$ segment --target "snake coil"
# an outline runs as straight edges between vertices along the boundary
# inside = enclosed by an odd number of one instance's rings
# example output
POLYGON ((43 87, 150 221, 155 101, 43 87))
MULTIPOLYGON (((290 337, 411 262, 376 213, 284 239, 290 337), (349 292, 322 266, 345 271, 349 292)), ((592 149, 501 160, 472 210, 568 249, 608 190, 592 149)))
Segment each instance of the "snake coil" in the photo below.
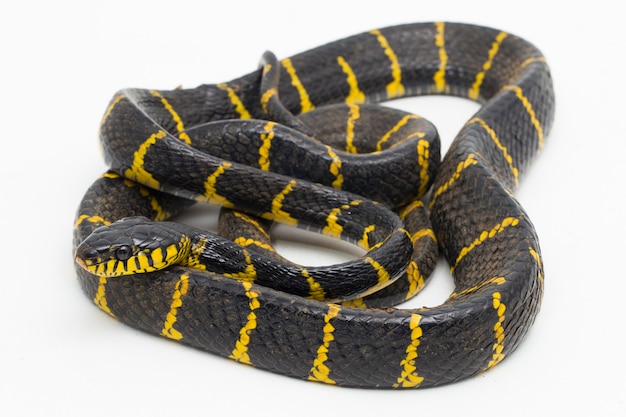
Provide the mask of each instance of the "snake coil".
MULTIPOLYGON (((543 144, 554 118, 554 97, 549 69, 540 51, 523 39, 498 30, 471 25, 435 22, 388 27, 349 37, 280 61, 267 54, 260 69, 227 83, 166 91, 128 89, 115 94, 99 128, 109 170, 91 186, 80 203, 74 229, 76 269, 83 291, 99 308, 128 325, 257 367, 293 377, 346 386, 390 388, 428 387, 460 380, 492 367, 517 348, 539 312, 543 288, 543 271, 538 240, 532 223, 513 194, 520 177, 543 144), (198 201, 217 203, 237 211, 223 211, 220 220, 225 235, 237 244, 203 236, 194 245, 213 248, 224 269, 208 271, 177 265, 153 272, 110 278, 105 270, 148 269, 154 262, 182 249, 179 234, 172 244, 129 264, 126 246, 100 267, 91 265, 84 242, 113 243, 119 232, 102 235, 135 216, 163 222, 198 201), (269 220, 308 228, 359 244, 367 253, 353 262, 329 268, 329 283, 319 284, 320 271, 297 265, 290 274, 303 284, 298 295, 260 285, 258 273, 266 265, 284 261, 269 247, 269 220), (436 131, 421 118, 367 105, 410 95, 443 94, 470 98, 483 106, 463 127, 440 164, 436 131), (438 244, 454 276, 455 290, 443 304, 432 308, 402 309, 387 307, 419 292, 435 263, 438 244), (381 288, 378 292, 348 289, 344 295, 330 287, 345 271, 347 283, 366 276, 381 288), (431 227, 422 200, 430 186, 429 203, 431 227), (365 133, 380 138, 372 145, 358 140, 365 133), (219 257, 225 252, 237 252, 238 261, 219 257), (405 139, 398 139, 406 125, 412 124, 405 139), (343 125, 341 135, 332 131, 343 125)), ((186 260, 202 267, 204 260, 191 254, 186 260)), ((142 240, 132 234, 127 241, 142 240)))

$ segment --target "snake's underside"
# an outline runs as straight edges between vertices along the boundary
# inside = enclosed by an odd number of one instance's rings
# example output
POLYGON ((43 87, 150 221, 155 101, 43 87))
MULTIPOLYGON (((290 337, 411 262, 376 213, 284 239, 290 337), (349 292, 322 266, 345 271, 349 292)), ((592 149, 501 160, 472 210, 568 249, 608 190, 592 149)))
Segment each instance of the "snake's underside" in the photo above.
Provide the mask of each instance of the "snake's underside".
POLYGON ((520 37, 486 27, 438 22, 389 27, 349 37, 265 66, 232 82, 166 91, 127 89, 115 95, 103 119, 100 132, 109 171, 92 185, 79 206, 74 232, 75 248, 98 228, 134 215, 160 221, 172 218, 197 201, 217 203, 237 211, 223 213, 226 234, 240 245, 246 278, 178 266, 144 274, 106 278, 76 267, 84 293, 101 309, 128 325, 257 367, 293 377, 346 386, 392 388, 426 387, 458 381, 494 366, 518 347, 538 314, 544 288, 539 244, 533 225, 513 194, 521 175, 543 145, 554 115, 554 97, 549 69, 540 51, 520 37), (359 244, 367 253, 357 261, 379 280, 380 292, 341 302, 317 300, 313 293, 325 293, 305 266, 296 270, 306 288, 299 296, 258 284, 253 273, 262 266, 244 255, 254 252, 281 260, 266 242, 267 221, 277 221, 314 230, 359 244), (483 106, 464 126, 439 165, 439 147, 427 125, 417 125, 409 140, 395 142, 394 138, 414 116, 401 114, 391 127, 377 130, 380 122, 364 122, 370 104, 403 97, 429 94, 455 95, 477 101, 483 106), (437 244, 450 265, 456 289, 443 304, 430 308, 404 309, 388 307, 417 293, 435 264, 437 244), (298 137, 298 129, 316 138, 297 146, 282 142, 283 135, 298 137), (339 140, 328 139, 324 119, 345 127, 339 140), (358 143, 360 130, 381 137, 375 146, 358 143), (201 138, 216 136, 221 132, 219 141, 201 145, 201 138), (280 110, 299 116, 296 122, 283 116, 280 110), (260 86, 274 76, 275 84, 260 86))

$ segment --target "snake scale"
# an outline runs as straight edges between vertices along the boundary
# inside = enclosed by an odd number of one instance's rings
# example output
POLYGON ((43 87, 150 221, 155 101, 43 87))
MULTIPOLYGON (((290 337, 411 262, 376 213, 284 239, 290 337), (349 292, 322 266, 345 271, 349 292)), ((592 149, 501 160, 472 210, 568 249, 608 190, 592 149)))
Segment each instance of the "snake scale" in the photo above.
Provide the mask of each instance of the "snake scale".
POLYGON ((253 366, 297 378, 351 387, 402 388, 428 387, 458 381, 490 368, 517 349, 539 312, 543 290, 543 269, 537 235, 529 218, 513 194, 520 177, 544 143, 554 117, 554 96, 549 69, 541 52, 525 40, 500 30, 465 24, 434 22, 387 27, 345 38, 280 61, 266 53, 259 69, 232 81, 186 89, 162 90, 124 89, 114 96, 99 127, 105 158, 111 168, 89 188, 79 206, 74 229, 77 274, 84 293, 103 311, 130 326, 253 366), (364 254, 352 261, 327 267, 306 267, 289 263, 273 251, 268 231, 273 220, 313 230, 360 245, 364 254), (477 113, 464 125, 440 163, 437 131, 422 118, 373 104, 407 96, 441 94, 468 98, 482 104, 477 113), (456 290, 440 306, 409 309, 389 307, 417 293, 436 263, 438 247, 449 263, 456 290), (199 200, 225 206, 219 218, 224 237, 210 236, 168 221, 199 200), (185 264, 156 268, 156 262, 168 262, 187 247, 199 248, 218 264, 209 268, 198 251, 184 256, 185 264), (293 294, 286 291, 291 281, 297 288, 293 294), (147 244, 153 252, 133 247, 147 244), (359 142, 368 135, 376 140, 359 142))

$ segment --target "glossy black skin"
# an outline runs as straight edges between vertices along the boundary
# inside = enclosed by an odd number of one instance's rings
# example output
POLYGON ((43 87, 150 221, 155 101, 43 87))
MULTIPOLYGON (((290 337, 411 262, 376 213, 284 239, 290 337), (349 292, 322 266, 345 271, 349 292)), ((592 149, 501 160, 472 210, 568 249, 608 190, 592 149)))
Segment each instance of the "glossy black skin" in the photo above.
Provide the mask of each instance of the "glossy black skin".
MULTIPOLYGON (((477 374, 512 353, 524 338, 539 311, 543 288, 543 272, 537 235, 524 210, 511 193, 517 184, 506 158, 480 123, 467 123, 449 149, 435 178, 433 189, 447 188, 434 199, 431 208, 432 226, 444 255, 454 269, 455 293, 441 306, 416 310, 385 308, 365 310, 343 306, 331 322, 334 329, 326 363, 331 381, 342 386, 393 388, 399 383, 408 346, 416 339, 410 322, 419 314, 419 335, 415 365, 423 387, 449 383, 477 374), (480 240, 480 236, 513 217, 514 226, 501 228, 494 238, 480 240), (471 154, 477 162, 455 175, 471 154), (506 308, 494 309, 496 293, 506 308), (494 326, 502 326, 502 340, 494 334, 494 326), (500 358, 494 352, 497 344, 502 348, 500 358), (460 258, 468 246, 473 249, 460 258)), ((250 313, 250 295, 240 282, 214 274, 173 267, 150 277, 136 275, 106 282, 106 310, 126 324, 160 335, 178 281, 187 275, 189 288, 176 327, 183 336, 181 342, 228 358, 250 313)), ((523 173, 549 132, 554 112, 554 98, 549 70, 539 50, 523 40, 510 34, 503 42, 483 82, 478 100, 483 105, 476 115, 494 130, 516 168, 523 173), (533 108, 535 123, 513 87, 518 87, 533 108)), ((312 364, 323 339, 329 305, 252 284, 250 291, 256 293, 255 325, 247 350, 253 366, 298 378, 310 378, 312 364)), ((369 101, 387 100, 385 89, 392 78, 387 59, 373 33, 364 33, 294 56, 291 61, 315 106, 343 101, 349 93, 342 70, 336 64, 338 55, 347 58, 369 101)), ((162 218, 175 215, 191 204, 185 191, 178 197, 138 188, 113 175, 97 180, 82 200, 78 215, 99 216, 109 221, 133 215, 162 218), (158 201, 161 209, 155 213, 153 201, 158 201)), ((424 23, 380 29, 397 55, 407 95, 437 94, 433 79, 440 67, 437 24, 424 23)), ((446 88, 442 93, 466 97, 499 32, 488 28, 449 23, 445 25, 445 44, 448 60, 445 70, 446 88)), ((162 92, 188 126, 238 117, 225 90, 213 84, 192 89, 162 92)), ((261 71, 257 71, 228 83, 254 117, 264 117, 259 102, 261 71)), ((109 139, 106 127, 103 131, 107 160, 115 170, 124 171, 129 165, 109 149, 135 151, 137 143, 120 143, 109 139)), ((281 100, 291 113, 300 113, 300 97, 283 70, 279 88, 281 100)), ((97 301, 102 285, 99 279, 76 267, 85 295, 97 301)), ((99 225, 97 220, 77 222, 75 244, 79 243, 99 225)), ((156 120, 144 121, 132 118, 122 120, 114 127, 144 130, 156 120)), ((146 91, 125 91, 138 107, 154 105, 146 91)), ((181 154, 177 149, 166 155, 154 154, 170 167, 181 154)), ((170 116, 157 119, 168 131, 176 131, 170 116)), ((237 201, 236 187, 221 192, 237 201)), ((302 214, 294 202, 293 212, 302 214)))

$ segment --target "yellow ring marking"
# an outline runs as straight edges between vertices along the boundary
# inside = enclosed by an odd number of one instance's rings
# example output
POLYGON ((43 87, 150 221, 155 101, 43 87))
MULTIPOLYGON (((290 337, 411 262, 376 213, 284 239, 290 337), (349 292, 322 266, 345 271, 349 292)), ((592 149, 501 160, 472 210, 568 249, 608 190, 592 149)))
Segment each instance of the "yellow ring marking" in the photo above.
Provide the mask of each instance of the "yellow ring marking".
POLYGON ((329 167, 330 172, 335 178, 331 184, 332 187, 336 189, 342 189, 344 178, 341 172, 342 162, 340 158, 334 150, 329 146, 325 145, 329 156, 331 157, 332 161, 329 167))
POLYGON ((188 281, 189 277, 188 274, 182 274, 175 286, 175 290, 172 296, 172 300, 170 310, 167 315, 161 334, 164 336, 174 340, 179 340, 183 339, 183 334, 174 327, 177 320, 177 315, 178 309, 183 305, 182 299, 186 294, 188 290, 188 281))
POLYGON ((480 88, 484 79, 485 75, 491 68, 493 61, 499 50, 501 44, 508 35, 506 32, 500 32, 497 36, 491 47, 489 51, 487 60, 483 63, 482 70, 479 72, 477 74, 474 82, 468 93, 469 98, 473 100, 477 100, 479 96, 480 92, 480 88))
POLYGON ((446 92, 450 89, 446 84, 445 73, 446 75, 446 68, 448 60, 447 52, 445 46, 445 22, 435 22, 436 29, 435 42, 435 46, 438 48, 440 64, 438 69, 433 78, 435 85, 435 92, 446 92))
POLYGON ((503 353, 504 348, 505 330, 503 324, 505 319, 506 305, 501 300, 501 294, 498 292, 494 292, 492 296, 493 298, 493 307, 496 311, 498 316, 498 320, 493 328, 496 341, 493 345, 492 349, 493 351, 492 360, 488 363, 487 368, 488 369, 494 366, 503 360, 505 356, 503 353))
POLYGON ((245 290, 245 294, 249 300, 249 306, 250 312, 247 316, 247 321, 241 329, 239 333, 239 340, 235 343, 235 347, 229 357, 230 358, 242 363, 251 364, 250 358, 248 354, 248 346, 250 342, 250 334, 257 326, 257 317, 254 311, 260 307, 260 303, 258 299, 259 294, 251 290, 252 284, 248 282, 241 282, 245 290))
POLYGON ((390 276, 388 272, 381 264, 372 258, 370 257, 366 257, 365 260, 367 262, 372 266, 377 273, 378 277, 378 285, 382 285, 388 282, 390 278, 390 276))
POLYGON ((454 298, 468 294, 472 293, 491 284, 500 285, 504 284, 507 280, 503 277, 494 277, 481 283, 475 286, 470 287, 463 290, 459 292, 453 292, 450 296, 450 298, 454 298))
POLYGON ((226 92, 231 102, 234 106, 237 113, 241 119, 250 119, 251 115, 233 89, 225 83, 222 83, 217 85, 218 88, 226 92))
POLYGON ((257 277, 257 273, 254 265, 251 260, 250 253, 244 249, 243 253, 245 260, 246 266, 244 270, 236 273, 224 273, 223 275, 227 277, 242 281, 243 282, 253 282, 257 277))
POLYGON ((428 237, 432 240, 436 242, 436 237, 433 230, 429 228, 425 228, 427 229, 422 229, 417 231, 411 235, 411 239, 412 243, 414 243, 418 240, 424 237, 428 237))
POLYGON ((273 98, 278 96, 278 90, 274 87, 272 87, 265 91, 262 96, 260 100, 263 111, 267 114, 268 112, 267 106, 270 100, 273 98))
POLYGON ((420 196, 426 193, 429 183, 429 177, 428 172, 430 153, 430 143, 426 140, 419 140, 417 146, 418 164, 421 168, 419 173, 420 175, 420 186, 418 192, 420 196))
POLYGON ((354 200, 347 204, 343 205, 339 207, 332 209, 327 217, 326 221, 327 225, 323 229, 321 234, 335 238, 340 238, 343 228, 337 221, 339 215, 342 211, 358 205, 362 203, 362 200, 354 200))
MULTIPOLYGON (((287 194, 289 194, 297 184, 296 180, 292 179, 285 187, 281 192, 276 195, 272 202, 272 209, 269 218, 283 223, 288 225, 293 226, 297 225, 297 219, 294 219, 289 213, 282 210, 284 200, 287 194)), ((268 217, 267 215, 264 217, 268 217)))
POLYGON ((542 298, 543 296, 544 281, 543 268, 541 256, 536 250, 531 247, 529 247, 529 252, 536 262, 539 268, 539 272, 538 277, 542 292, 542 298))
POLYGON ((398 215, 399 215, 400 219, 404 221, 407 215, 409 214, 416 209, 420 208, 424 206, 423 202, 421 200, 415 199, 417 200, 414 200, 402 209, 398 215))
POLYGON ((342 56, 338 56, 337 61, 340 66, 347 77, 346 80, 350 88, 349 93, 345 100, 346 103, 362 103, 366 101, 366 96, 360 89, 358 85, 358 80, 354 72, 351 67, 348 63, 342 56))
POLYGON ((309 298, 320 301, 325 300, 326 294, 324 290, 320 284, 315 280, 304 267, 301 271, 301 275, 305 278, 310 287, 309 294, 309 298))
POLYGON ((389 139, 394 133, 396 133, 411 120, 415 120, 420 118, 419 116, 412 114, 406 115, 387 132, 383 136, 376 144, 376 150, 381 151, 383 146, 389 139))
POLYGON ((518 185, 519 177, 519 171, 515 166, 513 162, 512 156, 509 154, 507 149, 500 141, 494 130, 481 118, 475 117, 468 121, 467 125, 474 123, 478 123, 489 135, 496 146, 502 153, 504 158, 508 164, 515 181, 515 185, 518 185))
POLYGON ((125 94, 120 94, 114 98, 108 107, 101 121, 101 126, 104 125, 104 124, 112 112, 114 108, 122 99, 126 98, 125 94))
POLYGON ((519 223, 519 219, 514 217, 506 217, 502 222, 495 225, 492 229, 481 232, 480 236, 473 241, 469 246, 462 248, 456 260, 455 264, 451 266, 451 271, 453 271, 462 259, 470 252, 476 247, 482 244, 487 240, 492 238, 499 233, 503 232, 506 228, 511 227, 517 226, 519 223))
POLYGON ((275 133, 273 129, 275 125, 275 122, 267 122, 264 127, 264 132, 260 137, 262 141, 262 145, 259 149, 259 154, 260 156, 258 162, 259 168, 263 170, 268 171, 270 166, 270 161, 269 154, 272 140, 274 139, 275 133))
POLYGON ((232 162, 224 161, 207 179, 205 182, 205 196, 209 202, 226 207, 233 207, 232 203, 230 202, 224 197, 218 194, 216 188, 216 184, 218 177, 224 173, 228 169, 232 166, 232 162))
POLYGON ((275 249, 270 245, 253 239, 240 236, 233 240, 234 242, 235 243, 243 247, 252 246, 256 246, 260 248, 262 248, 271 252, 275 252, 275 249))
POLYGON ((520 86, 510 85, 503 88, 506 90, 510 90, 514 91, 516 95, 523 105, 531 119, 531 121, 536 130, 538 136, 539 142, 538 146, 540 150, 544 145, 544 134, 542 129, 541 124, 537 118, 531 103, 528 99, 524 94, 520 86))
POLYGON ((348 103, 349 111, 349 116, 347 120, 346 139, 346 149, 345 147, 346 152, 354 154, 358 153, 357 149, 354 144, 354 138, 355 134, 354 129, 356 121, 360 118, 360 107, 353 103, 348 103))
POLYGON ((520 65, 520 69, 525 67, 530 64, 536 62, 543 62, 543 63, 547 62, 545 57, 541 56, 537 57, 531 57, 527 59, 520 65))
POLYGON ((267 232, 256 220, 251 217, 240 212, 235 211, 234 210, 233 215, 243 221, 252 225, 262 234, 268 239, 270 238, 269 234, 267 232))
POLYGON ((191 245, 191 240, 185 237, 180 240, 177 245, 170 245, 167 250, 169 254, 172 251, 182 253, 182 251, 188 251, 190 255, 180 263, 184 265, 193 268, 201 270, 207 270, 206 265, 200 261, 203 253, 206 247, 207 239, 203 237, 199 239, 199 242, 194 245, 192 249, 189 251, 189 248, 191 245))
POLYGON ((317 355, 313 362, 308 379, 312 381, 316 381, 331 384, 337 383, 329 377, 330 371, 329 367, 324 363, 327 361, 330 344, 334 339, 333 333, 335 329, 331 323, 331 320, 337 316, 340 310, 340 306, 335 304, 329 304, 328 313, 324 316, 323 341, 317 350, 317 355))
POLYGON ((395 53, 382 33, 378 30, 372 30, 370 33, 376 36, 379 43, 390 62, 391 69, 391 73, 393 80, 386 86, 388 99, 395 98, 403 96, 405 93, 405 89, 401 81, 402 74, 398 59, 395 53))
POLYGON ((127 169, 124 175, 125 177, 136 181, 144 185, 157 190, 161 184, 152 176, 152 174, 145 170, 143 166, 145 156, 148 150, 157 140, 162 139, 168 135, 164 130, 160 130, 153 134, 144 141, 134 153, 133 162, 131 167, 127 169))
POLYGON ((468 155, 468 156, 465 160, 458 163, 457 167, 455 172, 449 180, 438 188, 433 194, 430 204, 431 209, 436 199, 450 187, 460 176, 463 171, 470 166, 478 163, 478 162, 474 153, 468 155))
POLYGON ((420 344, 420 339, 422 336, 422 330, 420 326, 420 322, 422 317, 418 314, 412 314, 409 324, 409 327, 411 331, 411 342, 406 349, 406 357, 399 363, 402 367, 401 376, 397 379, 397 383, 394 384, 394 388, 402 387, 406 388, 419 386, 423 382, 424 378, 417 373, 416 361, 418 354, 417 350, 420 344))
POLYGON ((356 298, 358 299, 348 300, 341 302, 341 305, 346 307, 357 308, 367 308, 367 306, 363 298, 356 298))
POLYGON ((106 298, 106 290, 107 278, 103 276, 100 276, 99 281, 98 287, 93 301, 99 308, 111 316, 115 317, 114 313, 109 309, 106 298))
MULTIPOLYGON (((150 203, 151 207, 156 214, 154 220, 161 221, 159 220, 164 220, 170 217, 170 214, 164 210, 158 199, 151 194, 150 190, 138 183, 128 179, 124 179, 124 183, 128 188, 136 187, 142 197, 146 198, 150 203)), ((108 174, 104 177, 111 178, 119 178, 119 175, 108 175, 108 174)))
POLYGON ((405 300, 408 300, 413 297, 423 289, 425 285, 425 280, 423 276, 419 271, 418 265, 415 261, 411 261, 407 268, 406 273, 407 280, 409 284, 409 288, 406 295, 405 300))
POLYGON ((111 222, 99 216, 91 216, 83 214, 79 216, 74 225, 74 229, 78 228, 84 221, 87 221, 91 223, 101 223, 104 225, 109 225, 112 223, 111 222))
POLYGON ((191 140, 185 131, 185 128, 181 118, 166 98, 162 96, 161 92, 154 90, 150 90, 150 93, 154 96, 160 99, 165 109, 169 112, 173 119, 176 124, 176 128, 179 133, 179 138, 189 145, 191 144, 191 140))
POLYGON ((364 229, 363 234, 361 239, 358 243, 358 246, 365 249, 365 250, 369 250, 370 249, 369 238, 369 233, 370 233, 375 230, 376 226, 374 225, 369 225, 364 229))
POLYGON ((315 109, 315 107, 312 103, 308 94, 297 74, 292 62, 290 59, 285 59, 280 62, 291 78, 291 84, 295 87, 299 94, 300 98, 301 114, 315 109))

